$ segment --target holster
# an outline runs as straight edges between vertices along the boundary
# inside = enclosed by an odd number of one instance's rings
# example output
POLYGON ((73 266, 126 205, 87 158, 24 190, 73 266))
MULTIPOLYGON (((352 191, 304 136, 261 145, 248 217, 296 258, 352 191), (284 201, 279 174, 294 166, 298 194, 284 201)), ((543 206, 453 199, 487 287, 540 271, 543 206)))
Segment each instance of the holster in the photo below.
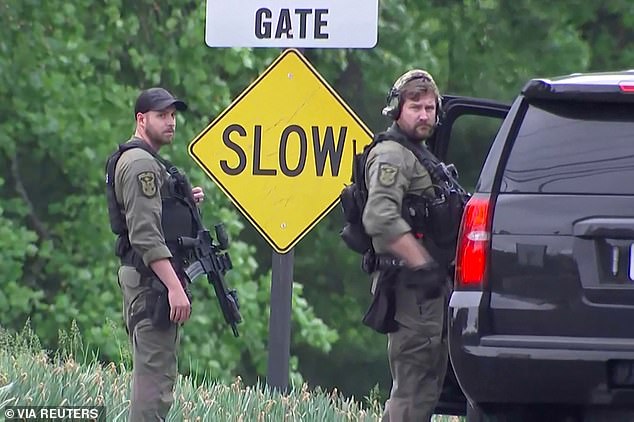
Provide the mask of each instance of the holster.
POLYGON ((362 320, 363 324, 382 334, 398 331, 398 324, 394 318, 396 309, 395 296, 395 284, 397 269, 389 269, 381 272, 374 292, 373 299, 362 320))
MULTIPOLYGON (((170 308, 167 288, 164 285, 156 276, 147 279, 147 283, 151 288, 150 292, 144 294, 144 309, 131 317, 127 324, 128 332, 133 333, 136 326, 141 320, 148 318, 151 322, 153 327, 160 331, 164 331, 170 328, 172 322, 170 318, 170 308)), ((185 292, 191 304, 192 300, 192 296, 188 288, 184 287, 185 292)))
POLYGON ((158 330, 163 331, 169 329, 171 324, 170 315, 170 308, 167 288, 158 279, 152 279, 152 294, 148 295, 146 306, 153 326, 158 330))
MULTIPOLYGON (((168 290, 162 282, 156 277, 152 279, 152 289, 154 294, 148 296, 153 298, 153 304, 147 303, 146 304, 153 326, 157 329, 161 331, 169 329, 172 322, 170 318, 170 308, 168 294, 168 290)), ((192 296, 186 284, 181 280, 184 291, 191 305, 192 301, 192 296)))

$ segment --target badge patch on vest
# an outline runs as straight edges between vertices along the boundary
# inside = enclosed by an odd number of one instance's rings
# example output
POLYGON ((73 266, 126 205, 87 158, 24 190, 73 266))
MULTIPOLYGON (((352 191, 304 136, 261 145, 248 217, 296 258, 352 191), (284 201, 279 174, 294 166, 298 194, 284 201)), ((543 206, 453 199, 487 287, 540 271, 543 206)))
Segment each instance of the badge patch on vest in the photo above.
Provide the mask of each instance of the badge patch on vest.
POLYGON ((381 184, 388 187, 393 185, 395 183, 398 172, 398 168, 393 165, 386 163, 380 163, 379 168, 379 172, 378 179, 381 184))
POLYGON ((157 191, 156 182, 156 178, 154 172, 148 172, 150 171, 146 172, 138 173, 137 177, 141 191, 146 197, 152 197, 156 195, 157 191))

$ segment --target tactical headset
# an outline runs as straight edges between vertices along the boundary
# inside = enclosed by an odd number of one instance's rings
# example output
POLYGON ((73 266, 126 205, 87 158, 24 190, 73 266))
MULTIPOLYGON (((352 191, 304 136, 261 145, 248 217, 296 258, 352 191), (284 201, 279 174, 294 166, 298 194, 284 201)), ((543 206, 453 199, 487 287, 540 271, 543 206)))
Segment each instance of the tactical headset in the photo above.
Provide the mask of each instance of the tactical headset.
POLYGON ((408 83, 414 80, 419 79, 430 82, 436 89, 434 93, 436 96, 436 126, 438 123, 441 112, 442 98, 438 92, 438 89, 431 75, 426 71, 418 69, 413 69, 399 77, 389 91, 386 98, 386 106, 382 109, 382 114, 389 117, 393 120, 397 120, 400 114, 402 105, 400 99, 401 89, 408 83))

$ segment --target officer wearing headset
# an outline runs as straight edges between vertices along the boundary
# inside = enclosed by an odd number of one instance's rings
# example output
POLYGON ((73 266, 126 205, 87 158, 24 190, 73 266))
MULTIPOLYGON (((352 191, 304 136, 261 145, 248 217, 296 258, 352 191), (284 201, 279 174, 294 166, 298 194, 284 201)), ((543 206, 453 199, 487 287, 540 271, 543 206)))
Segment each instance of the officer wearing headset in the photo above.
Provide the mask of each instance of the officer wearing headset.
POLYGON ((377 256, 392 257, 391 261, 400 263, 398 268, 376 268, 372 275, 374 296, 378 287, 389 288, 393 309, 393 326, 388 330, 388 358, 393 381, 390 396, 386 403, 382 420, 391 422, 426 421, 431 419, 442 389, 448 358, 446 342, 443 332, 447 292, 448 268, 444 251, 435 245, 423 226, 416 228, 416 219, 407 219, 408 198, 422 197, 432 201, 435 197, 434 178, 412 151, 417 148, 434 162, 439 162, 427 149, 425 142, 433 132, 437 124, 441 98, 439 91, 431 75, 423 70, 413 69, 398 78, 388 95, 388 102, 382 113, 393 120, 392 125, 377 137, 384 139, 370 150, 365 166, 365 180, 368 191, 368 198, 362 216, 363 227, 370 237, 377 256))

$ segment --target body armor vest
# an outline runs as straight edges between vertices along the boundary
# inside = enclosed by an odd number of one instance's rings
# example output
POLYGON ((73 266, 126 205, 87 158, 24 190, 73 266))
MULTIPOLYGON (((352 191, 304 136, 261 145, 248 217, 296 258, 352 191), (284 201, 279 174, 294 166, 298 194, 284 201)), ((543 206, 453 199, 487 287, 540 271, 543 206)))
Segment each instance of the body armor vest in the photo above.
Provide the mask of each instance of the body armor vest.
MULTIPOLYGON (((371 239, 365 232, 362 222, 362 215, 367 199, 367 187, 365 181, 365 167, 370 150, 379 143, 388 140, 397 142, 411 150, 417 147, 399 132, 392 130, 376 134, 372 142, 365 147, 362 153, 355 156, 353 162, 352 184, 345 187, 340 196, 341 204, 346 222, 341 234, 342 238, 351 249, 361 254, 365 254, 368 250, 372 249, 371 239)), ((421 195, 406 194, 401 209, 401 216, 410 226, 414 235, 421 238, 427 228, 427 198, 421 195)))
POLYGON ((173 256, 172 263, 177 274, 182 277, 189 258, 188 250, 179 245, 179 237, 196 237, 200 228, 198 210, 191 192, 191 187, 186 177, 174 166, 168 161, 157 155, 146 143, 139 139, 119 145, 118 149, 108 158, 106 165, 106 193, 111 230, 117 235, 115 250, 116 255, 120 258, 123 265, 134 266, 143 276, 148 276, 153 273, 143 262, 141 255, 133 249, 128 236, 128 230, 125 218, 121 205, 117 202, 114 185, 116 164, 123 153, 131 148, 141 148, 149 153, 166 168, 168 176, 161 188, 160 192, 162 203, 161 226, 166 244, 173 256))
POLYGON ((370 238, 365 231, 361 219, 367 198, 367 188, 365 182, 365 166, 369 152, 376 144, 388 140, 397 142, 412 152, 431 176, 435 196, 431 198, 421 195, 406 194, 403 200, 401 215, 410 226, 414 235, 423 239, 423 243, 435 260, 442 266, 452 261, 455 253, 455 245, 462 212, 469 195, 454 180, 450 180, 434 169, 444 166, 436 157, 419 144, 414 143, 398 130, 391 128, 386 131, 376 134, 371 144, 367 145, 361 154, 356 155, 353 162, 353 171, 352 184, 345 187, 340 196, 341 204, 346 222, 340 235, 348 247, 364 256, 362 267, 369 273, 376 268, 375 255, 370 238), (447 182, 451 182, 450 188, 447 182))

